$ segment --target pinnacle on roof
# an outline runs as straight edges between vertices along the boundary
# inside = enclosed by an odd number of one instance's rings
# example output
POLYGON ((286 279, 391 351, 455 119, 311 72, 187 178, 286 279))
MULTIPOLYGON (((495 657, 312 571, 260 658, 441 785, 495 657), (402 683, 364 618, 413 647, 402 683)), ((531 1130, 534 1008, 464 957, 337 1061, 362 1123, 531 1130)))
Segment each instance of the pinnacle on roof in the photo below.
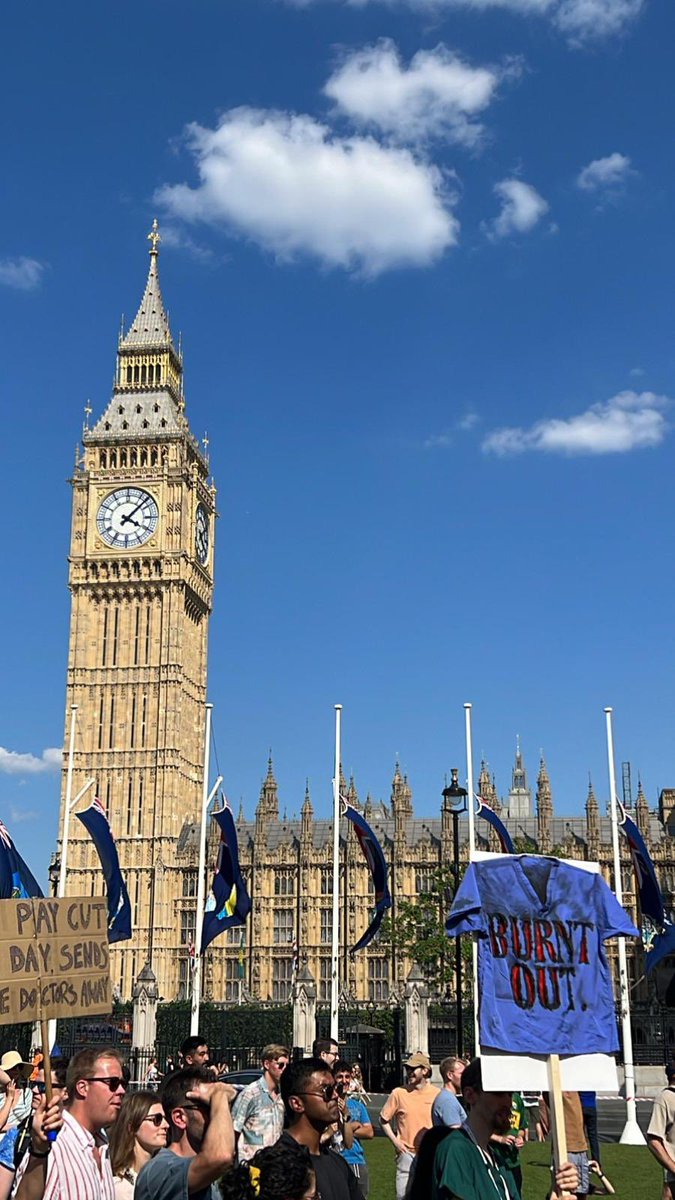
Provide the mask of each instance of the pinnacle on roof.
POLYGON ((151 242, 149 272, 143 297, 135 319, 127 333, 120 340, 120 346, 125 348, 162 347, 170 346, 175 351, 172 340, 168 316, 164 307, 161 291, 158 269, 158 244, 160 239, 156 217, 147 239, 151 242))
POLYGON ((593 808, 598 809, 597 799, 595 795, 591 777, 589 772, 589 785, 586 803, 586 809, 593 808))

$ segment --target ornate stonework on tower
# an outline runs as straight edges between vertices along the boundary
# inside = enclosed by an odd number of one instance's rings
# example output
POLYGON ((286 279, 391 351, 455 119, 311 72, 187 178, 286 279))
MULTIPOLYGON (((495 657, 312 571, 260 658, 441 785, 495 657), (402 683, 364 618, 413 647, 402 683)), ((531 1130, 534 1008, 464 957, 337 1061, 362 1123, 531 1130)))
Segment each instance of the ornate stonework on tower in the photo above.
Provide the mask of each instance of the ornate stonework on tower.
MULTIPOLYGON (((109 815, 132 905, 133 938, 112 948, 112 984, 128 1000, 137 972, 149 961, 162 996, 171 1000, 179 991, 179 955, 185 952, 179 901, 190 885, 177 846, 184 822, 197 820, 201 803, 208 622, 212 604, 215 496, 207 461, 189 428, 184 409, 182 358, 173 341, 161 294, 158 271, 158 233, 156 221, 150 234, 150 266, 142 302, 130 330, 120 333, 112 398, 96 425, 85 429, 74 475, 69 585, 72 596, 66 706, 78 705, 73 795, 90 776, 109 815)), ((100 870, 92 843, 77 821, 71 822, 66 889, 71 894, 88 894, 100 888, 100 870)), ((63 829, 64 775, 59 835, 63 829)))
POLYGON ((507 812, 510 819, 515 820, 521 820, 529 818, 532 814, 531 793, 527 781, 527 777, 520 745, 521 740, 517 739, 516 757, 512 773, 512 782, 507 799, 507 812))

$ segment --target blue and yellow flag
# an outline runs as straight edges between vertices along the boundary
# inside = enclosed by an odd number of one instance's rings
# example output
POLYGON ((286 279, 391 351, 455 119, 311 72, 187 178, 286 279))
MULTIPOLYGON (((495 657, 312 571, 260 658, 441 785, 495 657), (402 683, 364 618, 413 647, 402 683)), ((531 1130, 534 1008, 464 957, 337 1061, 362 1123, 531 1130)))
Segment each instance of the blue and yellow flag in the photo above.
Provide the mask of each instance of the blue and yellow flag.
POLYGON ((232 812, 226 801, 224 808, 212 815, 222 831, 215 877, 206 904, 201 940, 200 953, 204 952, 214 938, 225 929, 244 924, 251 910, 251 901, 239 866, 237 834, 232 812))

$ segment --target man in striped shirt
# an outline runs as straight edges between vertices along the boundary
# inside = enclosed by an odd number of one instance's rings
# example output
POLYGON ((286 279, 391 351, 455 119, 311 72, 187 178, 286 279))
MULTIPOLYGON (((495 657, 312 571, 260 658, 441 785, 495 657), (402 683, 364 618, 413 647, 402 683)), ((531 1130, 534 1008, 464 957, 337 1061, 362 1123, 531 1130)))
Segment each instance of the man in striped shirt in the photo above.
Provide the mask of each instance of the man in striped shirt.
POLYGON ((39 1150, 40 1139, 32 1138, 29 1152, 19 1167, 14 1196, 18 1200, 114 1200, 113 1176, 108 1156, 107 1140, 103 1131, 116 1120, 126 1087, 121 1061, 113 1052, 102 1052, 92 1049, 82 1051, 71 1060, 66 1075, 67 1100, 63 1115, 63 1125, 55 1142, 43 1144, 39 1150))

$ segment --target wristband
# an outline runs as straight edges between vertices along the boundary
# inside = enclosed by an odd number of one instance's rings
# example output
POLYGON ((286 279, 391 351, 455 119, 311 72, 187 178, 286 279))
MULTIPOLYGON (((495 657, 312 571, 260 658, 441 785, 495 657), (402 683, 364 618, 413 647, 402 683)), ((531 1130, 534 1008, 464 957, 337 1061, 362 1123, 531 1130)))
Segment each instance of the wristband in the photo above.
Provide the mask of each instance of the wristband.
POLYGON ((44 1151, 40 1151, 36 1150, 31 1146, 29 1150, 29 1155, 36 1158, 42 1159, 46 1159, 49 1155, 51 1151, 51 1147, 49 1147, 44 1151))

